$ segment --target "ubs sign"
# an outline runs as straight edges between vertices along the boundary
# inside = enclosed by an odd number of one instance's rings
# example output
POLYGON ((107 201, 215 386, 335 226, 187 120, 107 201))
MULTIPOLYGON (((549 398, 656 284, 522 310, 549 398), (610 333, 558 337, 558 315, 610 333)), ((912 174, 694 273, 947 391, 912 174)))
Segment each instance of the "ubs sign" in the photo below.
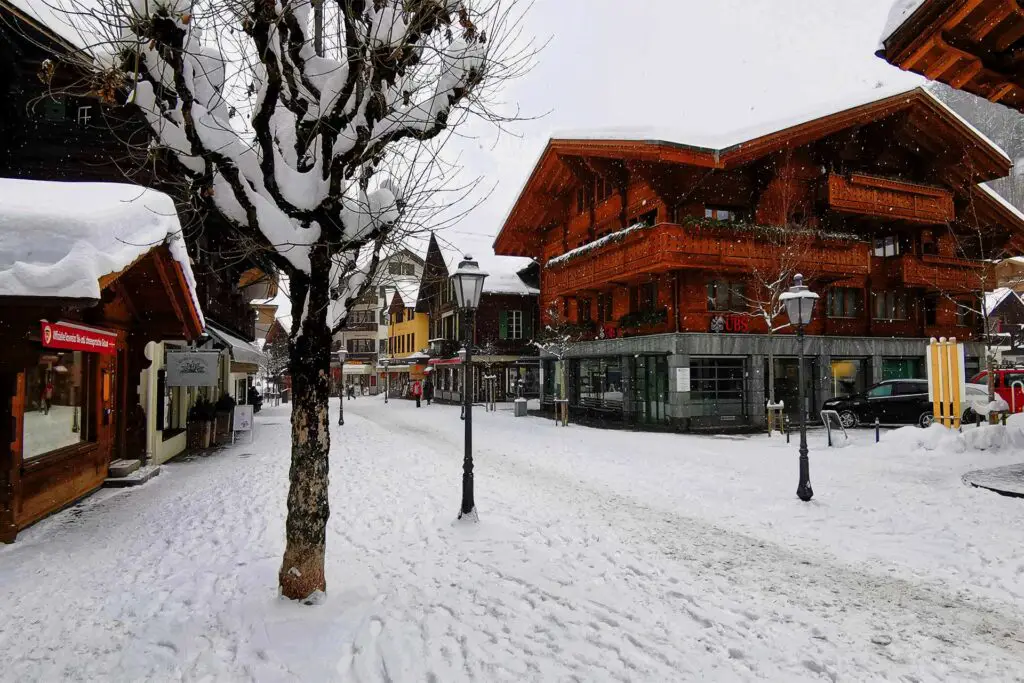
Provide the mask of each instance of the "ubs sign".
POLYGON ((712 318, 710 322, 710 331, 714 333, 749 333, 750 321, 749 317, 740 315, 719 315, 712 318))

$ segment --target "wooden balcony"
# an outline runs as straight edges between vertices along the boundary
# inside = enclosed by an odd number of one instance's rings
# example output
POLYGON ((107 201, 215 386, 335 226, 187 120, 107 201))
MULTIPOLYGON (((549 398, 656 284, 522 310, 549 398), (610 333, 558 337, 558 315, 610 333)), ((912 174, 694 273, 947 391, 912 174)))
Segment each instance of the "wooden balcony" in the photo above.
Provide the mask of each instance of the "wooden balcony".
MULTIPOLYGON (((646 275, 688 269, 718 272, 747 272, 758 266, 769 268, 777 257, 768 245, 753 239, 751 233, 741 228, 726 226, 660 224, 651 228, 634 231, 618 241, 609 242, 575 258, 549 266, 543 271, 544 287, 554 297, 581 290, 605 288, 609 283, 626 283, 646 275)), ((870 244, 853 240, 808 238, 806 246, 802 248, 802 256, 816 276, 848 277, 869 274, 871 263, 870 244)))
POLYGON ((916 287, 947 292, 965 292, 987 290, 994 288, 995 280, 991 265, 982 262, 957 258, 930 255, 916 256, 909 253, 895 258, 886 259, 882 262, 886 276, 906 287, 916 287))
POLYGON ((853 174, 848 177, 831 173, 828 180, 828 204, 832 210, 889 219, 899 219, 924 224, 941 224, 954 220, 955 214, 952 193, 947 190, 860 174, 853 174))

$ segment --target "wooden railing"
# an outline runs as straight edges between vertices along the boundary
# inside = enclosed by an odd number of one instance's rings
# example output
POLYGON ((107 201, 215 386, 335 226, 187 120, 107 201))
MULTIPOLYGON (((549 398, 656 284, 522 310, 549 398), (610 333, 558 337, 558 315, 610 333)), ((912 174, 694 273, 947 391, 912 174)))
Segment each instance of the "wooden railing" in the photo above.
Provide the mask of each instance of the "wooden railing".
MULTIPOLYGON (((631 233, 620 241, 610 242, 577 257, 544 269, 544 288, 554 296, 585 289, 601 288, 611 282, 624 282, 648 274, 684 269, 745 272, 759 266, 770 267, 778 258, 769 242, 757 240, 748 230, 727 226, 683 225, 665 223, 631 233)), ((801 246, 801 259, 817 274, 849 277, 868 274, 871 264, 870 244, 854 240, 809 237, 806 245, 801 246)))
POLYGON ((256 312, 241 292, 234 291, 214 273, 196 273, 197 291, 205 317, 221 325, 231 332, 246 340, 251 341, 255 339, 256 312))
POLYGON ((889 260, 888 274, 905 286, 939 290, 947 292, 988 290, 994 287, 994 279, 991 267, 982 262, 956 258, 926 255, 919 258, 913 255, 908 254, 889 260))
POLYGON ((899 219, 928 224, 945 223, 954 220, 955 215, 952 192, 944 189, 860 174, 853 174, 848 177, 831 173, 828 179, 828 201, 831 208, 843 212, 874 216, 885 219, 899 219))

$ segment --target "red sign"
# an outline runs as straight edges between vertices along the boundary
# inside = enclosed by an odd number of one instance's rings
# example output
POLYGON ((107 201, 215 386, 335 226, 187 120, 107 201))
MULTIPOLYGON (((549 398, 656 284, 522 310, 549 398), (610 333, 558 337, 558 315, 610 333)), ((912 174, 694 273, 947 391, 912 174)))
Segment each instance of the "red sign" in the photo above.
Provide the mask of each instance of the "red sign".
POLYGON ((72 323, 62 322, 51 323, 42 319, 41 323, 43 346, 49 348, 63 349, 90 352, 111 355, 115 354, 117 337, 116 333, 100 329, 88 327, 72 323))

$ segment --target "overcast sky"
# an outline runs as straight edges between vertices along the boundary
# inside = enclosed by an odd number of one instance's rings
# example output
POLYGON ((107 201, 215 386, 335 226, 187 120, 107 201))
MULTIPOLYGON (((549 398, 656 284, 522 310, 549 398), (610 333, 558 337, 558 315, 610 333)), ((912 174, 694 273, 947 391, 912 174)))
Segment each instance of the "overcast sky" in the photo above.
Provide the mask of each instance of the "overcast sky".
POLYGON ((650 127, 713 134, 787 118, 818 103, 833 101, 877 87, 920 82, 873 56, 893 0, 599 0, 537 0, 527 17, 526 33, 547 44, 531 73, 508 87, 503 98, 527 115, 544 117, 512 125, 521 137, 499 136, 489 126, 471 126, 472 139, 458 141, 467 177, 483 176, 492 194, 459 225, 441 233, 453 244, 476 255, 486 251, 548 139, 561 132, 594 129, 650 127))

